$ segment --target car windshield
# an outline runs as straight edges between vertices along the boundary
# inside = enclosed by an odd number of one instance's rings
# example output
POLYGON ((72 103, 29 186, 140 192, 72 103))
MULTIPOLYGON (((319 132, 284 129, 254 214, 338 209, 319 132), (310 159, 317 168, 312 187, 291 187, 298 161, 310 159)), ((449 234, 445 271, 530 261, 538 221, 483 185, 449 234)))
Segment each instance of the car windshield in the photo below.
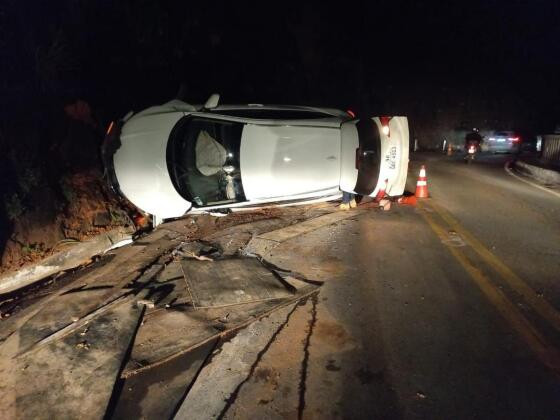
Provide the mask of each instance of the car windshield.
POLYGON ((241 179, 239 154, 243 124, 235 122, 187 116, 179 121, 171 133, 167 148, 167 165, 173 184, 181 196, 197 207, 225 205, 245 200, 241 179))

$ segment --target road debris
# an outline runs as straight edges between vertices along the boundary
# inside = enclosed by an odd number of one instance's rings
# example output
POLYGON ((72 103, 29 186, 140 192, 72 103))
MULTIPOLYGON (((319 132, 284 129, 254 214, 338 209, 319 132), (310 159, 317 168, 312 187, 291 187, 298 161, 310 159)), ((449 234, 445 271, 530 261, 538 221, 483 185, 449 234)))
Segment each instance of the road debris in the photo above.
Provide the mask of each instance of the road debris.
POLYGON ((388 199, 382 199, 379 201, 379 205, 382 210, 386 211, 390 210, 391 206, 391 201, 388 199))
POLYGON ((145 299, 141 299, 137 301, 137 305, 143 305, 150 309, 155 307, 155 302, 151 300, 145 299))
POLYGON ((207 257, 203 255, 197 255, 193 253, 187 252, 183 252, 179 254, 185 257, 192 258, 193 258, 199 261, 213 261, 213 259, 209 257, 207 257))
POLYGON ((144 318, 151 321, 140 326, 129 361, 125 367, 122 376, 126 378, 152 368, 195 348, 221 335, 229 334, 285 306, 303 299, 316 291, 322 282, 308 280, 295 273, 284 270, 269 267, 266 263, 255 258, 237 257, 220 259, 213 261, 184 260, 170 264, 161 274, 162 280, 172 290, 166 298, 173 302, 169 309, 149 311, 144 318), (297 287, 292 286, 284 279, 285 275, 294 278, 293 282, 297 287), (171 276, 171 280, 163 280, 171 276))
MULTIPOLYGON (((248 224, 242 227, 231 226, 226 237, 208 235, 209 240, 193 240, 170 227, 162 227, 130 246, 119 248, 111 258, 104 257, 88 270, 71 272, 72 281, 62 282, 36 301, 19 311, 12 322, 5 321, 0 340, 3 357, 0 361, 0 374, 10 380, 0 385, 0 411, 8 413, 18 412, 27 417, 35 417, 40 413, 49 417, 103 417, 113 391, 115 378, 128 383, 132 377, 177 360, 225 337, 229 339, 239 331, 257 322, 268 324, 276 315, 317 291, 321 283, 271 265, 260 259, 240 256, 239 251, 256 232, 266 234, 269 230, 287 224, 289 219, 262 220, 254 227, 248 224), (91 391, 96 395, 86 404, 80 404, 91 391), (64 380, 53 383, 63 369, 65 373, 64 380), (35 397, 45 394, 47 389, 50 398, 35 397), (72 397, 66 392, 72 388, 72 397)), ((334 220, 314 220, 303 232, 297 226, 290 226, 289 238, 334 222, 334 220)), ((181 392, 177 383, 177 397, 184 396, 186 382, 181 392)), ((241 221, 247 222, 249 215, 234 215, 241 221)), ((11 314, 2 311, 3 319, 11 314)), ((130 391, 138 389, 129 385, 130 391)))
POLYGON ((416 196, 412 195, 407 195, 401 197, 397 200, 398 204, 405 205, 416 206, 417 204, 417 200, 416 196))
POLYGON ((76 348, 82 349, 89 350, 90 347, 87 341, 85 340, 76 344, 76 348))

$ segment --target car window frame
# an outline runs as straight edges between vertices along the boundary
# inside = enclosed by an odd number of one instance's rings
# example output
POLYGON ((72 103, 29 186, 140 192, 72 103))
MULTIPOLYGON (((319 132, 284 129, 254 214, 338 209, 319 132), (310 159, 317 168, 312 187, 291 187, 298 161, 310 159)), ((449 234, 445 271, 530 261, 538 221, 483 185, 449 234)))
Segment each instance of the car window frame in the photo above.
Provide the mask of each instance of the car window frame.
MULTIPOLYGON (((176 168, 177 164, 176 161, 170 157, 173 148, 172 144, 176 141, 175 137, 180 135, 179 131, 183 129, 188 120, 196 118, 204 120, 215 121, 224 121, 237 123, 241 125, 241 129, 239 143, 239 149, 240 151, 243 132, 246 122, 236 118, 214 118, 205 112, 186 112, 177 122, 170 133, 166 147, 166 157, 167 169, 172 183, 177 193, 186 200, 192 203, 192 206, 196 208, 210 208, 224 205, 217 202, 208 204, 200 205, 193 199, 196 197, 191 197, 191 192, 189 191, 185 192, 177 183, 177 175, 172 172, 170 166, 172 162, 176 168)), ((246 202, 248 201, 244 193, 242 185, 242 178, 240 179, 243 199, 240 199, 227 204, 233 205, 246 202)), ((237 154, 239 157, 239 150, 237 154)))

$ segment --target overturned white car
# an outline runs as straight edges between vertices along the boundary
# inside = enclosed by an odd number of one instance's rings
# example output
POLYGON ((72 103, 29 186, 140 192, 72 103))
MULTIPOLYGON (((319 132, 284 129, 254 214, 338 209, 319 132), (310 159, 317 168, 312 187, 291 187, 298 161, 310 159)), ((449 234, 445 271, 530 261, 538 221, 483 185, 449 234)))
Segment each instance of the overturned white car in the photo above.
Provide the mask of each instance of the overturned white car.
POLYGON ((187 212, 199 212, 277 204, 299 204, 305 202, 340 198, 341 190, 374 197, 382 187, 390 197, 402 195, 406 180, 409 148, 409 133, 407 117, 380 117, 357 119, 344 111, 313 107, 262 105, 218 105, 218 96, 214 94, 204 106, 193 106, 177 100, 127 116, 109 128, 102 153, 108 176, 114 189, 143 211, 154 215, 157 220, 182 216, 187 212))

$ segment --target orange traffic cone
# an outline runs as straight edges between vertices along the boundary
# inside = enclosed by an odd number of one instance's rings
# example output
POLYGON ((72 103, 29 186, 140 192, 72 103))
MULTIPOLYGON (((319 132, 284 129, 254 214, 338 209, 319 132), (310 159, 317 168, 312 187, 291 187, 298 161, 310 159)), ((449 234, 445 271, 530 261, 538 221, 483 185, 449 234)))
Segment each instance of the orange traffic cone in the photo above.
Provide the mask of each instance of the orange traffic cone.
POLYGON ((453 153, 453 149, 451 144, 449 144, 447 150, 447 156, 451 156, 453 153))
POLYGON ((428 193, 427 180, 425 167, 426 166, 422 165, 419 175, 416 188, 415 195, 418 198, 428 198, 429 194, 428 193))
POLYGON ((386 190, 388 183, 388 179, 386 179, 383 186, 379 188, 378 192, 375 198, 375 201, 378 202, 386 196, 386 190))

